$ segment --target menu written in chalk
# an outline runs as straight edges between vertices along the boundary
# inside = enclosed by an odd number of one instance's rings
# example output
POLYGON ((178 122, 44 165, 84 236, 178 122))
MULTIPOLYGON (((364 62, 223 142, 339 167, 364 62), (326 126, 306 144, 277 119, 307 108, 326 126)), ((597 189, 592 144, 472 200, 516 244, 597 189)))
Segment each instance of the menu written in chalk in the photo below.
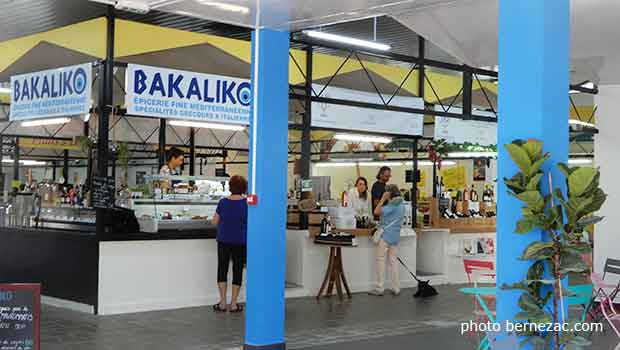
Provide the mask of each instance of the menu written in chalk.
POLYGON ((0 284, 0 350, 40 350, 40 284, 0 284))
POLYGON ((93 207, 98 208, 110 208, 114 207, 114 203, 115 181, 113 177, 101 177, 97 176, 93 177, 92 184, 92 195, 93 207))

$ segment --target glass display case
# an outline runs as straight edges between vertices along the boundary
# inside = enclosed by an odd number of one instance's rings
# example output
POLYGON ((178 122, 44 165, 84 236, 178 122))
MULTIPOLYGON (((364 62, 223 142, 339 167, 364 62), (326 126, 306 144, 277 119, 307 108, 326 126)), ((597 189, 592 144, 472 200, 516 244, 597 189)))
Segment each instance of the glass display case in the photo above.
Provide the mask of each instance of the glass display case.
POLYGON ((132 192, 129 207, 134 210, 142 232, 180 231, 212 229, 216 228, 211 223, 217 204, 222 197, 230 195, 228 178, 218 177, 183 176, 156 176, 146 176, 146 186, 141 192, 132 192))
POLYGON ((88 232, 96 232, 96 213, 95 209, 75 206, 62 206, 49 207, 44 205, 43 203, 38 213, 34 218, 32 226, 37 228, 66 230, 88 232))

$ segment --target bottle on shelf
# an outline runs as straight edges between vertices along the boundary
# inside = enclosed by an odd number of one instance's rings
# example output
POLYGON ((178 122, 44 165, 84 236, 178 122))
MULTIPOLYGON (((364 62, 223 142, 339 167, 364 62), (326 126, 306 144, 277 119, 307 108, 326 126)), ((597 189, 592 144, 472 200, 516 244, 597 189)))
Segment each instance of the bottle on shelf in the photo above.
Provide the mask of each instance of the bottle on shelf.
POLYGON ((476 202, 480 201, 479 200, 478 194, 476 190, 475 189, 474 185, 472 184, 470 193, 471 201, 476 202))
POLYGON ((470 193, 467 188, 466 186, 463 191, 463 201, 469 201, 470 199, 470 193))
POLYGON ((320 234, 327 234, 329 231, 329 226, 327 214, 326 216, 325 214, 322 220, 321 219, 320 234))

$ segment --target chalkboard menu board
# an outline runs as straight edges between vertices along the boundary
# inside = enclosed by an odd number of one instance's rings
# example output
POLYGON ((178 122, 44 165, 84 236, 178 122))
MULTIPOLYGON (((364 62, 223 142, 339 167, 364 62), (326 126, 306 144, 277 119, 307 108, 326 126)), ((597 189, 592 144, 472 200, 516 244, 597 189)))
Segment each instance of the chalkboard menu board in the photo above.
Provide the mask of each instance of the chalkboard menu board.
POLYGON ((40 350, 40 284, 0 284, 0 350, 40 350))
POLYGON ((110 208, 114 207, 114 202, 115 182, 114 178, 110 177, 103 177, 95 176, 92 180, 92 195, 93 207, 98 208, 110 208))

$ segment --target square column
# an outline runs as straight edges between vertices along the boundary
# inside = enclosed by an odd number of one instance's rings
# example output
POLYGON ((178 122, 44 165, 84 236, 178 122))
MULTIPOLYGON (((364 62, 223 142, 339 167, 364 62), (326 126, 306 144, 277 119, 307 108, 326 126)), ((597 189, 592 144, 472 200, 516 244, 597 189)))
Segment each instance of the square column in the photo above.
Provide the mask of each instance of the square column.
MULTIPOLYGON (((547 173, 551 170, 555 187, 562 187, 564 180, 554 164, 568 161, 568 117, 569 57, 570 19, 569 12, 570 0, 499 0, 499 84, 498 157, 497 230, 497 285, 511 284, 524 279, 531 262, 518 260, 524 250, 532 241, 540 239, 542 234, 539 230, 526 235, 514 234, 517 220, 521 217, 521 202, 508 195, 503 179, 512 177, 518 170, 503 146, 517 139, 537 139, 544 142, 544 151, 552 153, 543 170, 547 173)), ((497 321, 513 320, 516 313, 520 311, 517 300, 523 291, 509 291, 498 289, 497 302, 497 321)), ((548 182, 545 177, 542 183, 543 190, 548 194, 548 182)))
POLYGON ((286 237, 288 146, 289 33, 265 29, 256 29, 252 37, 252 72, 253 106, 250 125, 249 194, 257 196, 257 204, 249 206, 248 216, 247 261, 247 295, 245 349, 285 349, 284 341, 286 237))

